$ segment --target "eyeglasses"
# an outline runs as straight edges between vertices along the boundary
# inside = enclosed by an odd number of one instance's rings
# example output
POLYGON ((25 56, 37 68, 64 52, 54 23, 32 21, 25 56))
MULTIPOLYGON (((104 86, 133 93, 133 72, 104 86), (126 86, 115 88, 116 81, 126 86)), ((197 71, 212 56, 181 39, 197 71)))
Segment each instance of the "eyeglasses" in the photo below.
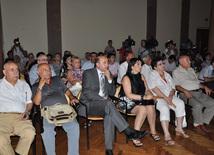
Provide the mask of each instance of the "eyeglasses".
POLYGON ((44 62, 49 60, 47 59, 38 59, 38 61, 43 61, 44 62))

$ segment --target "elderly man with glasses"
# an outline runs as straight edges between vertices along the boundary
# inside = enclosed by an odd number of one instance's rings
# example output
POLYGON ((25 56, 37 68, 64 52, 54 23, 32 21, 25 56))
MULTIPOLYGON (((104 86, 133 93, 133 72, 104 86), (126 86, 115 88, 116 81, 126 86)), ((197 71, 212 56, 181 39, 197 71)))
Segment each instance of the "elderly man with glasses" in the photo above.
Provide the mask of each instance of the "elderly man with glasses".
MULTIPOLYGON (((41 56, 40 54, 37 60, 37 64, 36 64, 33 66, 32 67, 29 73, 29 77, 31 86, 35 83, 38 82, 39 76, 37 75, 37 71, 38 65, 43 64, 48 64, 47 56, 45 54, 41 54, 41 56)), ((56 74, 52 66, 50 65, 51 72, 52 76, 56 76, 56 74)))

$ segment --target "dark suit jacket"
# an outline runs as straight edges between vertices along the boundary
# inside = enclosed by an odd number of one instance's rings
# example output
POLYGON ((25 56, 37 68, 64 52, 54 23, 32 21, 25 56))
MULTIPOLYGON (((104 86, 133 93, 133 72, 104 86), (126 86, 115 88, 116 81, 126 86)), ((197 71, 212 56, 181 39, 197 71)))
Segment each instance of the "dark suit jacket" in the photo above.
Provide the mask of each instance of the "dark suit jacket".
MULTIPOLYGON (((82 84, 82 92, 80 97, 80 101, 84 103, 89 107, 91 101, 92 103, 94 100, 99 101, 99 99, 102 103, 103 98, 100 96, 99 95, 100 86, 99 83, 99 79, 97 71, 97 68, 92 68, 94 69, 91 69, 84 71, 83 75, 82 84)), ((107 94, 107 96, 113 96, 115 94, 116 90, 115 86, 113 82, 113 76, 112 79, 112 83, 109 83, 107 78, 105 76, 105 90, 107 94)), ((83 114, 83 109, 82 105, 79 109, 79 114, 85 116, 85 114, 83 114)))

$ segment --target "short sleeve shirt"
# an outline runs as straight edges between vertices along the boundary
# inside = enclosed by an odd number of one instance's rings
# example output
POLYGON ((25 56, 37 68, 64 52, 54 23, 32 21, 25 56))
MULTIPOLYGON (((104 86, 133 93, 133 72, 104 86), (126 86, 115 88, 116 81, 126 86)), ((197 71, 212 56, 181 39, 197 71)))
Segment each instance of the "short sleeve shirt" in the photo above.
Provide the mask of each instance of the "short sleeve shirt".
MULTIPOLYGON (((52 77, 50 85, 46 84, 43 86, 42 91, 42 96, 41 107, 43 108, 45 106, 51 106, 57 103, 67 104, 67 99, 66 101, 65 93, 69 90, 65 85, 63 81, 62 81, 60 77, 54 76, 56 77, 52 77)), ((40 82, 36 83, 35 83, 32 88, 33 97, 35 96, 39 83, 40 82)))

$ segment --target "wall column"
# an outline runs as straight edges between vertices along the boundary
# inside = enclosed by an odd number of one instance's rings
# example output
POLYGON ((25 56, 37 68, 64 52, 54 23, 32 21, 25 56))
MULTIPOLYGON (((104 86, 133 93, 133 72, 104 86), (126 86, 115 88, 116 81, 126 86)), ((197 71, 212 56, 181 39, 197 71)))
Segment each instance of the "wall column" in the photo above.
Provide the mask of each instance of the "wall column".
POLYGON ((3 69, 4 58, 3 49, 3 45, 2 47, 3 41, 3 34, 2 25, 2 21, 1 6, 1 1, 0 4, 0 78, 4 77, 3 76, 3 71, 2 73, 3 69))
POLYGON ((212 56, 214 56, 214 0, 212 0, 211 9, 210 20, 209 33, 208 48, 208 52, 211 53, 212 56))
POLYGON ((180 44, 187 41, 188 38, 189 40, 189 25, 190 9, 190 0, 182 0, 182 4, 181 17, 181 23, 180 38, 180 44))
POLYGON ((146 38, 147 40, 151 38, 153 35, 156 39, 156 33, 157 17, 157 0, 147 0, 147 34, 146 38))
POLYGON ((62 45, 61 28, 61 1, 59 0, 47 0, 47 23, 48 41, 48 53, 52 54, 53 55, 58 52, 61 53, 62 53, 62 45))

